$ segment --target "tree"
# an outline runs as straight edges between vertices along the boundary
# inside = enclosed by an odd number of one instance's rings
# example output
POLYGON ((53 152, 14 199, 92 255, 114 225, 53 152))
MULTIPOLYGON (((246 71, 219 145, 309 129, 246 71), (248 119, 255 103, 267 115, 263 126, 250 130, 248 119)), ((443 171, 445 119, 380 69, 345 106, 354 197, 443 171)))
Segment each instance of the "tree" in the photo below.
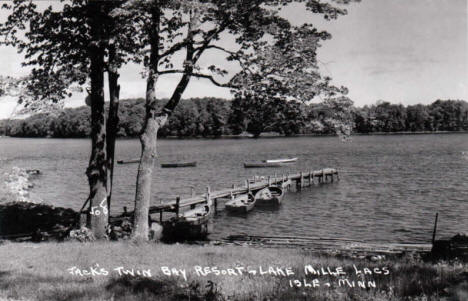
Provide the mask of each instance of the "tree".
MULTIPOLYGON (((157 155, 156 150, 157 132, 163 126, 178 104, 191 78, 195 77, 209 79, 214 85, 234 89, 239 96, 264 100, 271 98, 286 101, 288 97, 301 101, 307 101, 326 90, 331 95, 340 91, 328 85, 329 80, 321 78, 316 62, 316 49, 319 45, 319 41, 330 38, 329 33, 317 31, 310 23, 295 27, 287 20, 279 15, 281 8, 291 2, 287 0, 255 1, 175 1, 154 0, 150 1, 130 1, 122 7, 140 20, 148 20, 141 28, 139 40, 145 40, 149 48, 142 60, 145 64, 147 77, 145 122, 140 138, 142 149, 136 184, 134 232, 132 236, 134 240, 148 240, 148 215, 154 159, 157 155), (221 65, 211 65, 204 68, 198 64, 201 56, 212 51, 216 51, 224 54, 227 61, 237 61, 241 71, 223 83, 218 78, 229 74, 221 65), (176 73, 182 75, 169 100, 163 105, 158 107, 156 84, 159 76, 176 73), (227 49, 218 43, 222 35, 230 35, 236 42, 238 49, 227 49), (182 64, 178 67, 176 54, 180 52, 184 57, 182 64)), ((343 8, 317 0, 302 1, 306 9, 313 13, 323 14, 326 19, 332 19, 347 12, 343 8)), ((352 2, 348 0, 336 0, 335 3, 344 4, 352 2)))
MULTIPOLYGON (((7 21, 0 26, 0 33, 4 38, 3 44, 17 47, 19 51, 25 53, 25 65, 34 66, 27 83, 30 98, 28 103, 35 104, 41 103, 48 104, 58 102, 73 92, 73 84, 84 85, 89 78, 89 102, 91 106, 92 149, 87 173, 90 187, 90 207, 103 206, 103 198, 107 199, 107 211, 109 207, 111 183, 106 171, 113 165, 113 152, 115 133, 109 129, 116 129, 116 115, 119 92, 117 68, 125 61, 127 47, 133 47, 133 40, 124 27, 116 28, 118 24, 125 24, 122 20, 126 16, 110 15, 114 9, 124 1, 71 0, 54 7, 50 6, 40 11, 34 1, 20 0, 11 3, 5 3, 1 7, 10 11, 7 21), (109 135, 106 135, 106 117, 104 111, 104 73, 107 69, 109 76, 109 83, 111 103, 110 116, 108 121, 109 135), (24 31, 24 38, 19 32, 24 31)), ((102 214, 91 216, 90 223, 96 237, 100 238, 105 237, 106 215, 102 214)))

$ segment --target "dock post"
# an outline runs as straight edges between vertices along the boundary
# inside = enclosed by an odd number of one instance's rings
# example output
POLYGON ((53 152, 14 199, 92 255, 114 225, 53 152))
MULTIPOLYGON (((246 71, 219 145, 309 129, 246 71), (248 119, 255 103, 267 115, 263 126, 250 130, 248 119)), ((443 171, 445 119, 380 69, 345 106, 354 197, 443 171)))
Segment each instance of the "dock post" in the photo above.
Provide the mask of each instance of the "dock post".
POLYGON ((191 192, 191 197, 194 197, 195 195, 194 187, 192 186, 190 186, 191 192))
POLYGON ((250 183, 248 179, 246 181, 247 186, 246 184, 247 188, 247 191, 250 192, 250 183))
POLYGON ((180 203, 180 198, 178 195, 176 198, 176 209, 175 207, 176 212, 176 216, 178 219, 179 215, 180 203))
POLYGON ((268 187, 272 186, 271 185, 271 176, 268 176, 268 187))
MULTIPOLYGON (((206 186, 206 199, 207 207, 208 205, 210 209, 213 207, 213 203, 211 199, 211 191, 210 186, 206 186)), ((215 200, 216 202, 216 199, 215 200)), ((216 208, 215 209, 216 211, 216 208)))
POLYGON ((277 182, 277 173, 275 173, 274 176, 274 181, 276 185, 277 182))
POLYGON ((437 211, 435 218, 434 228, 433 232, 432 241, 432 245, 434 245, 435 241, 437 226, 438 217, 438 213, 437 211))
POLYGON ((309 170, 309 186, 312 186, 313 182, 313 174, 312 170, 309 170))
POLYGON ((302 171, 300 173, 300 179, 301 177, 300 184, 302 185, 300 185, 302 189, 304 186, 304 175, 302 171))

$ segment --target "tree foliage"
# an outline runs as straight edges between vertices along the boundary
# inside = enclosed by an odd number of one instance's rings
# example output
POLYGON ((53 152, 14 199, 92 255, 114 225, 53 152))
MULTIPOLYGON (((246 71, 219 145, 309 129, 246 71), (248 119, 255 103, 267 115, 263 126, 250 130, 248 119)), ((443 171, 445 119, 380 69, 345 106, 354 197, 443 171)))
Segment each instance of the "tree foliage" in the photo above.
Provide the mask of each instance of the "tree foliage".
MULTIPOLYGON (((419 104, 406 106, 384 103, 361 107, 350 107, 352 121, 337 124, 352 124, 354 133, 396 132, 468 131, 468 103, 461 100, 438 100, 428 105, 419 104), (388 120, 381 118, 386 115, 388 120), (395 114, 398 109, 400 113, 395 114)), ((264 111, 260 107, 258 112, 243 113, 236 110, 235 100, 231 101, 213 98, 197 98, 193 99, 183 99, 166 124, 158 133, 159 137, 215 137, 223 135, 238 135, 244 132, 255 133, 253 125, 249 126, 251 119, 256 118, 264 111)), ((7 121, 0 121, 0 133, 16 137, 35 137, 84 138, 90 136, 90 107, 80 107, 78 108, 66 108, 61 113, 54 112, 40 113, 25 119, 19 119, 7 121)), ((286 136, 300 134, 318 134, 331 135, 337 132, 334 121, 337 117, 336 109, 323 103, 306 105, 298 102, 281 103, 280 109, 270 106, 277 109, 277 113, 268 116, 272 126, 262 132, 272 132, 286 136)), ((119 110, 120 121, 118 129, 118 137, 137 137, 141 131, 145 111, 143 99, 122 100, 119 110)), ((343 112, 346 118, 348 112, 343 112)))

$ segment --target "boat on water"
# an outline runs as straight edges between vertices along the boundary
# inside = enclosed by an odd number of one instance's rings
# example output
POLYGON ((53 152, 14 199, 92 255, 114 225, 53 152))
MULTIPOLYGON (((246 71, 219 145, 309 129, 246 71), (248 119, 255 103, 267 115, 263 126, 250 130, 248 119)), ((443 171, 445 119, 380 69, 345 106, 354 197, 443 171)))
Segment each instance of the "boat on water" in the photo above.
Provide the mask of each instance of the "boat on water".
POLYGON ((277 159, 263 160, 264 163, 290 163, 295 162, 299 159, 296 157, 292 158, 289 158, 277 159))
POLYGON ((261 205, 259 206, 266 205, 271 205, 275 206, 280 205, 284 196, 284 191, 283 189, 279 187, 271 186, 272 187, 267 187, 258 191, 255 195, 256 206, 257 205, 261 205))
POLYGON ((275 185, 279 187, 280 187, 284 190, 289 190, 292 185, 292 183, 291 179, 288 178, 286 181, 279 183, 281 184, 275 185))
POLYGON ((181 162, 179 163, 163 163, 161 164, 161 168, 171 168, 188 167, 196 167, 197 163, 198 162, 181 162))
POLYGON ((201 239, 205 239, 212 230, 212 226, 210 222, 211 212, 210 206, 204 205, 189 210, 185 212, 179 217, 175 217, 163 222, 163 239, 171 241, 196 240, 201 239))
POLYGON ((255 168, 274 167, 280 167, 288 165, 288 163, 278 162, 269 163, 265 162, 256 162, 246 163, 245 161, 244 166, 246 168, 255 168))
POLYGON ((117 163, 120 164, 138 163, 140 162, 140 159, 133 159, 131 160, 118 160, 117 163))
POLYGON ((296 156, 295 158, 291 158, 275 159, 264 160, 260 162, 244 162, 244 167, 247 168, 253 168, 274 167, 280 167, 288 165, 297 161, 298 159, 296 156))
POLYGON ((256 201, 254 196, 250 193, 246 194, 244 194, 240 195, 225 203, 225 207, 227 211, 238 213, 246 213, 250 211, 254 208, 256 201))

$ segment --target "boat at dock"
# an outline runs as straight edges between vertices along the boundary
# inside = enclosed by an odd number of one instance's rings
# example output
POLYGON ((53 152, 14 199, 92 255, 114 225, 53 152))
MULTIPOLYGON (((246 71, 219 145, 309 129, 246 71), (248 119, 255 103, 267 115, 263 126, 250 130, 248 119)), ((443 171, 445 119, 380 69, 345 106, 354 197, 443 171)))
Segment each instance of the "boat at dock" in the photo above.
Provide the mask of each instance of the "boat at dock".
POLYGON ((255 195, 256 204, 261 206, 262 205, 266 205, 275 206, 280 205, 284 196, 284 189, 283 189, 279 187, 271 186, 272 187, 267 187, 258 191, 255 195))
POLYGON ((290 163, 295 162, 299 159, 296 157, 295 158, 291 158, 275 159, 267 160, 263 160, 264 163, 290 163))
POLYGON ((161 168, 172 168, 189 167, 196 167, 197 163, 198 162, 181 162, 179 163, 163 163, 161 164, 161 168))
POLYGON ((174 217, 167 221, 163 222, 163 236, 165 240, 173 241, 205 239, 211 231, 211 226, 210 222, 211 212, 210 206, 206 205, 196 207, 185 212, 180 217, 174 217))
POLYGON ((246 194, 244 194, 240 195, 225 203, 225 207, 227 211, 238 213, 246 213, 250 211, 254 208, 256 201, 254 196, 250 193, 246 194))

